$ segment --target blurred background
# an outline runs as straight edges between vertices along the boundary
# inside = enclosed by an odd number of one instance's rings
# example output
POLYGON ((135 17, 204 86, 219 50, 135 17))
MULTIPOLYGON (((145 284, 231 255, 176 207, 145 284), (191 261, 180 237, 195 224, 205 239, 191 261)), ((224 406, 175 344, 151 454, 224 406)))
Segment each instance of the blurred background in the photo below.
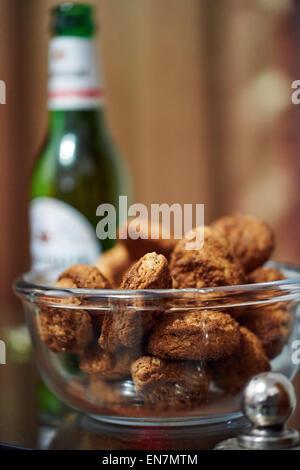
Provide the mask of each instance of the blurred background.
MULTIPOLYGON (((300 107, 291 103, 291 82, 300 78, 300 0, 88 0, 97 7, 102 59, 108 96, 108 115, 113 134, 129 163, 133 177, 135 202, 152 203, 205 203, 205 215, 207 224, 218 216, 236 210, 248 212, 263 218, 275 228, 278 242, 275 258, 300 264, 300 216, 299 165, 300 107)), ((0 0, 0 79, 7 83, 7 105, 0 105, 0 207, 1 219, 0 242, 0 277, 1 319, 10 324, 24 321, 21 306, 12 294, 12 279, 29 268, 28 192, 32 166, 46 130, 47 69, 49 8, 57 4, 57 0, 0 0)), ((25 422, 24 411, 7 406, 3 412, 13 421, 25 422)), ((8 396, 15 388, 17 378, 2 368, 7 377, 3 384, 8 396)), ((27 375, 21 362, 18 379, 27 375)), ((12 340, 20 345, 17 337, 12 340)))
MULTIPOLYGON (((298 242, 300 231, 299 157, 298 150, 300 108, 291 103, 291 82, 299 78, 297 33, 299 29, 300 9, 296 0, 103 0, 88 1, 96 5, 100 32, 103 66, 107 84, 109 121, 116 140, 129 162, 133 176, 135 201, 147 203, 162 202, 205 203, 206 223, 222 214, 235 210, 246 211, 263 218, 275 227, 278 240, 276 258, 300 263, 300 247, 298 242)), ((58 0, 0 0, 0 78, 7 83, 7 104, 0 107, 0 208, 1 212, 0 251, 0 288, 2 307, 13 302, 11 284, 14 277, 28 268, 28 188, 32 165, 46 129, 47 60, 49 33, 49 10, 58 0)))

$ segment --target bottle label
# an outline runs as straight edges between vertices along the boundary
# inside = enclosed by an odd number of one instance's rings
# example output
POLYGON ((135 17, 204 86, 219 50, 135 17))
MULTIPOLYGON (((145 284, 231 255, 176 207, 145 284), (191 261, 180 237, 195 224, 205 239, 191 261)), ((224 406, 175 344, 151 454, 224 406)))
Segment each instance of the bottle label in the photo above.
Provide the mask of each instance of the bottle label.
POLYGON ((54 110, 69 110, 97 108, 104 102, 104 94, 103 79, 97 67, 98 61, 95 42, 90 39, 71 37, 56 37, 50 41, 49 67, 50 77, 49 75, 48 99, 48 108, 54 110))
POLYGON ((101 252, 100 244, 97 238, 95 230, 89 221, 77 210, 64 202, 53 198, 44 197, 40 197, 33 200, 30 205, 31 247, 32 269, 38 271, 51 268, 62 270, 73 264, 93 264, 101 252))

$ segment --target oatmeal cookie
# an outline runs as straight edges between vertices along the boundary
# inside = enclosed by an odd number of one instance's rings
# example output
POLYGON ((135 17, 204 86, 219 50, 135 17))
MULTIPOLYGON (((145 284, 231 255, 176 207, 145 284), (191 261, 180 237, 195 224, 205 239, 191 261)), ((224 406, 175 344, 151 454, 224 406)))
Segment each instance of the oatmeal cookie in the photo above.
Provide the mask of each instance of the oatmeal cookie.
POLYGON ((192 250, 187 250, 186 245, 187 241, 191 241, 193 233, 201 229, 195 229, 191 232, 182 240, 178 242, 171 256, 170 269, 174 288, 197 288, 212 287, 243 284, 244 280, 244 274, 243 269, 227 247, 226 241, 221 235, 217 234, 209 227, 204 227, 204 243, 202 249, 192 250))
POLYGON ((263 349, 261 342, 257 336, 246 328, 244 327, 240 327, 241 337, 240 349, 237 353, 229 357, 214 363, 211 363, 210 371, 215 382, 219 387, 231 394, 237 393, 246 383, 251 377, 259 373, 270 371, 270 363, 263 349))
POLYGON ((261 266, 268 260, 274 249, 274 236, 272 230, 265 223, 254 217, 242 214, 235 214, 222 217, 211 224, 212 229, 217 233, 225 237, 229 244, 233 253, 239 260, 247 273, 261 266))
POLYGON ((209 385, 209 379, 205 370, 201 367, 200 363, 184 361, 168 361, 155 357, 145 356, 140 358, 132 364, 131 370, 136 392, 144 401, 146 405, 153 405, 162 409, 176 409, 187 408, 198 405, 206 399, 209 385))
POLYGON ((153 331, 150 335, 148 346, 148 352, 153 355, 168 359, 210 360, 216 360, 232 354, 238 350, 240 345, 240 332, 239 325, 230 315, 216 311, 204 310, 178 314, 167 314, 157 321, 153 331))

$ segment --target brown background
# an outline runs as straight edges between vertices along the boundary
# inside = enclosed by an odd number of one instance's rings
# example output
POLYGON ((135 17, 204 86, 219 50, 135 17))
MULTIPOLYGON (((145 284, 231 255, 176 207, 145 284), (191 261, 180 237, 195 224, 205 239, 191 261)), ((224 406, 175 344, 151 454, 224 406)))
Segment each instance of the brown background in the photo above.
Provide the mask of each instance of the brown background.
MULTIPOLYGON (((136 202, 156 202, 205 203, 207 221, 232 210, 244 210, 264 218, 275 228, 278 240, 276 258, 300 263, 299 140, 300 107, 291 104, 291 81, 300 79, 299 60, 299 38, 296 33, 300 26, 298 1, 287 0, 102 0, 89 2, 98 6, 98 21, 101 27, 102 60, 105 73, 109 100, 109 119, 117 141, 130 164, 134 181, 136 202)), ((45 110, 47 70, 48 16, 50 7, 58 2, 50 0, 0 0, 0 79, 7 83, 7 105, 0 105, 0 210, 1 218, 0 241, 0 280, 1 316, 12 322, 23 320, 20 305, 15 303, 11 288, 12 280, 29 267, 28 244, 28 188, 32 164, 45 131, 47 115, 45 110)))
MULTIPOLYGON (((136 202, 156 202, 205 203, 206 221, 231 210, 240 209, 263 217, 276 228, 279 244, 276 256, 289 261, 300 261, 299 234, 299 168, 296 144, 296 107, 290 103, 291 81, 297 78, 295 57, 297 52, 295 2, 287 0, 103 0, 91 2, 98 6, 97 13, 101 33, 102 61, 108 90, 110 123, 119 145, 129 161, 133 176, 136 202)), ((50 0, 0 0, 0 78, 7 82, 7 105, 0 105, 0 202, 1 220, 0 243, 0 291, 2 300, 12 302, 11 283, 15 276, 28 268, 27 197, 31 166, 46 128, 46 100, 48 21, 49 8, 58 2, 50 0)))

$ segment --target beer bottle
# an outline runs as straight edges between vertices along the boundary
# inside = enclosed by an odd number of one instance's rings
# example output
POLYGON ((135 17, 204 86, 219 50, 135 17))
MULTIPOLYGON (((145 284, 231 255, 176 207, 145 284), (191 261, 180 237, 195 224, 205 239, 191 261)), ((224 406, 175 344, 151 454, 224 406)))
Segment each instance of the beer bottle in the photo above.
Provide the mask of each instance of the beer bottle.
POLYGON ((35 271, 51 267, 61 270, 72 264, 91 263, 98 257, 100 253, 113 245, 115 241, 108 239, 101 241, 96 237, 96 226, 100 219, 96 215, 97 207, 103 203, 112 204, 116 209, 117 215, 119 195, 128 195, 127 172, 126 166, 117 153, 108 130, 105 118, 105 94, 102 75, 97 65, 97 57, 93 16, 93 8, 89 5, 67 3, 53 9, 51 26, 52 34, 49 58, 49 95, 48 99, 49 119, 48 130, 44 144, 35 164, 32 177, 30 213, 32 266, 35 271))

